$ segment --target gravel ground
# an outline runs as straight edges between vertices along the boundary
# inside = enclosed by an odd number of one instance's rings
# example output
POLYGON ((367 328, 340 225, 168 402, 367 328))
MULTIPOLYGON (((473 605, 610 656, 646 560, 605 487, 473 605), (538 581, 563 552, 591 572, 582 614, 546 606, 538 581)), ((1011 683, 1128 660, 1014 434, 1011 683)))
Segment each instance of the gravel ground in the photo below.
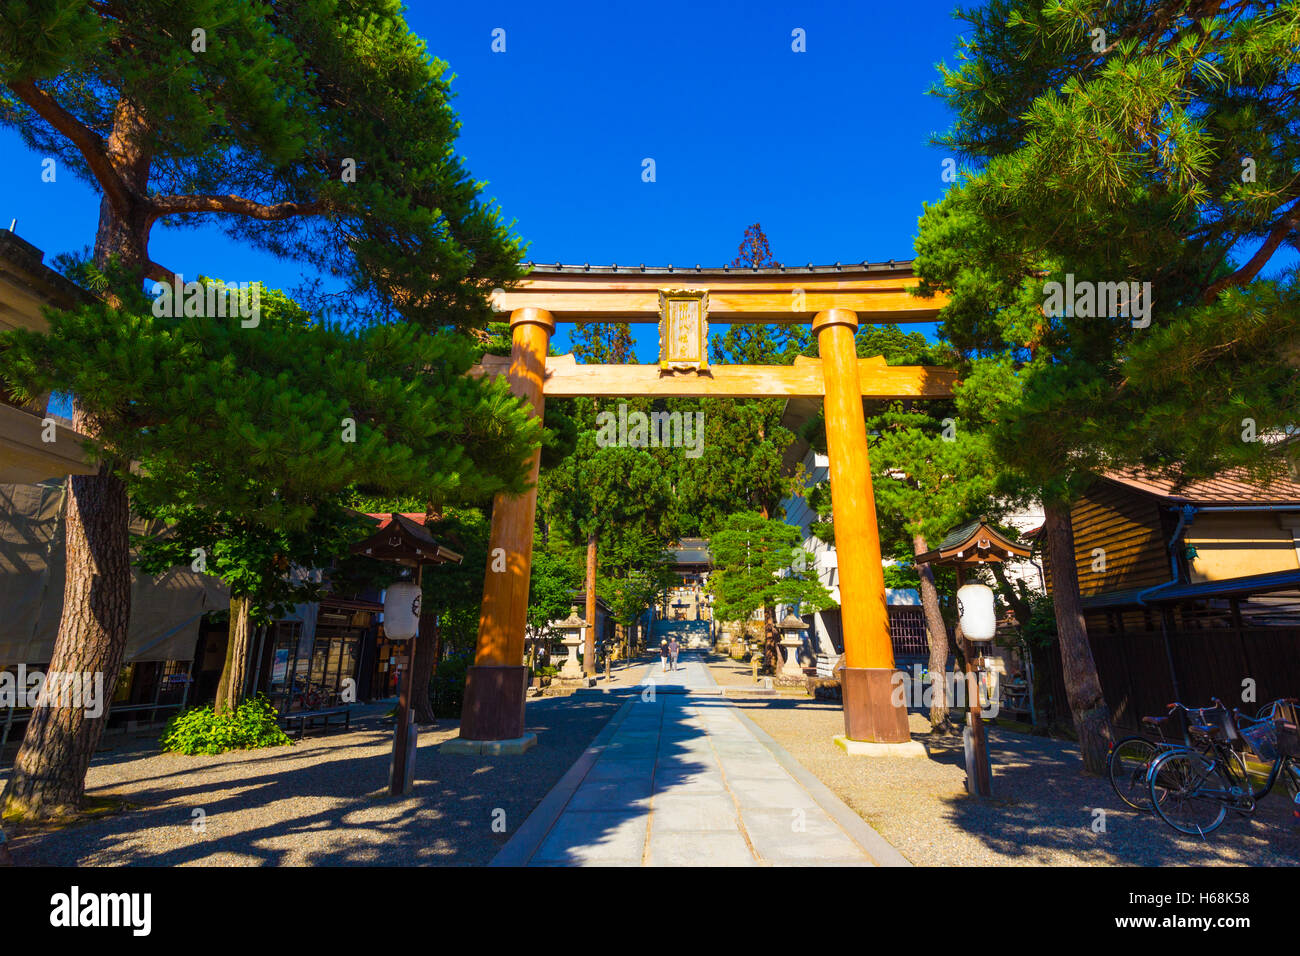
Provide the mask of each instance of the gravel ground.
MULTIPOLYGON (((726 695, 729 699, 744 696, 742 691, 746 689, 757 690, 761 687, 755 682, 752 675, 752 664, 748 662, 738 662, 725 655, 710 653, 704 655, 704 659, 718 684, 725 688, 737 688, 726 695)), ((804 688, 798 685, 790 686, 777 684, 774 689, 779 696, 788 696, 805 700, 810 700, 804 688)), ((754 693, 756 699, 771 699, 771 694, 754 693)))
MULTIPOLYGON (((127 809, 57 830, 10 832, 13 863, 35 865, 228 865, 389 864, 478 865, 487 863, 616 711, 628 691, 529 700, 528 727, 539 734, 539 745, 521 757, 484 758, 440 755, 436 746, 457 733, 457 723, 445 721, 421 734, 414 795, 398 801, 384 795, 392 732, 381 704, 354 721, 353 731, 310 737, 291 747, 194 758, 159 753, 153 739, 119 739, 96 757, 88 776, 88 796, 100 803, 120 801, 127 809), (498 809, 504 812, 504 832, 492 832, 498 809)), ((930 738, 926 719, 911 715, 913 735, 927 743, 931 759, 849 757, 831 743, 843 727, 840 706, 799 694, 736 699, 736 705, 913 862, 920 865, 1296 865, 1300 860, 1300 835, 1290 826, 1290 802, 1276 792, 1264 800, 1253 818, 1232 818, 1205 841, 1178 835, 1157 818, 1122 806, 1104 779, 1084 775, 1070 743, 989 728, 995 798, 983 804, 966 796, 960 739, 930 738), (1098 809, 1104 810, 1105 832, 1094 832, 1098 809)), ((708 660, 713 677, 723 686, 753 686, 748 667, 713 656, 708 660)))
POLYGON ((910 715, 913 737, 926 743, 931 759, 850 757, 832 743, 832 736, 843 732, 842 712, 837 704, 804 699, 745 698, 736 705, 916 865, 967 865, 1288 865, 1300 863, 1300 833, 1291 827, 1291 805, 1281 787, 1262 801, 1253 818, 1230 818, 1204 841, 1179 834, 1154 815, 1131 810, 1119 801, 1106 779, 1084 774, 1072 743, 988 728, 994 799, 984 804, 966 795, 964 759, 959 738, 930 738, 928 720, 917 714, 910 715), (1097 809, 1104 810, 1105 832, 1093 832, 1097 809))
POLYGON ((730 687, 754 687, 755 683, 752 677, 752 664, 745 662, 737 662, 727 656, 715 653, 705 653, 703 657, 710 671, 719 685, 730 687))
MULTIPOLYGON (((458 722, 446 721, 420 734, 414 794, 396 801, 385 793, 393 727, 381 717, 392 704, 374 706, 347 731, 310 736, 293 746, 195 757, 159 753, 154 739, 118 739, 112 751, 98 754, 88 774, 88 796, 94 801, 125 801, 126 810, 49 832, 10 832, 13 862, 20 865, 328 865, 377 864, 486 865, 622 704, 623 694, 529 700, 526 725, 540 736, 538 745, 522 756, 480 757, 439 755, 437 745, 457 734, 458 722), (506 832, 493 831, 501 810, 506 832)), ((9 768, 0 771, 1 788, 9 768)))

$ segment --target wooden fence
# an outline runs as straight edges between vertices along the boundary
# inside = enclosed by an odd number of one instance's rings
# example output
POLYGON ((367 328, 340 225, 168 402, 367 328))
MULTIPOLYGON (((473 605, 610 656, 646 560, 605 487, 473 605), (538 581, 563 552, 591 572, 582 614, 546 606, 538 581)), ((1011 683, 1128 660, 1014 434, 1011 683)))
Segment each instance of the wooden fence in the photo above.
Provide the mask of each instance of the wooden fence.
MULTIPOLYGON (((1116 727, 1136 733, 1143 716, 1165 714, 1168 704, 1177 699, 1190 706, 1209 705, 1213 696, 1250 714, 1261 704, 1279 697, 1300 697, 1300 627, 1271 627, 1267 628, 1216 628, 1168 630, 1167 641, 1162 631, 1089 632, 1089 638, 1102 687, 1116 727), (1253 681, 1253 701, 1242 699, 1247 680, 1253 681)), ((1038 707, 1058 720, 1070 720, 1058 646, 1034 651, 1038 707)))

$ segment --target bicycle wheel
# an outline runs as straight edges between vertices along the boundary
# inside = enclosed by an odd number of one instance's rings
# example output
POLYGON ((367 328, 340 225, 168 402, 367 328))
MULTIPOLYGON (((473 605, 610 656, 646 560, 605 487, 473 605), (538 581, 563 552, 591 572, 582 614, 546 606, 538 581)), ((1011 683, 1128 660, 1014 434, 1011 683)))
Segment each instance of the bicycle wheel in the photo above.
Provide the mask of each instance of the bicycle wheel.
POLYGON ((1150 795, 1156 811, 1165 822, 1177 831, 1192 835, 1205 836, 1220 826, 1226 816, 1227 806, 1232 800, 1230 788, 1215 760, 1191 751, 1172 751, 1157 758, 1151 766, 1148 777, 1150 795))
POLYGON ((1156 746, 1142 736, 1125 737, 1114 746, 1108 758, 1108 774, 1114 790, 1123 803, 1135 809, 1147 811, 1152 809, 1150 789, 1147 785, 1147 774, 1151 763, 1158 753, 1156 746))

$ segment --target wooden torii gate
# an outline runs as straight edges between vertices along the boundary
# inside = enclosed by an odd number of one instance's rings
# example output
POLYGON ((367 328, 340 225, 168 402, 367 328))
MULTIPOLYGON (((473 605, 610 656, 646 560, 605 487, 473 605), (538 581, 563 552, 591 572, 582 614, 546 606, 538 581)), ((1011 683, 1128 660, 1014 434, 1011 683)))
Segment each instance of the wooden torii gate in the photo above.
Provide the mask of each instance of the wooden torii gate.
MULTIPOLYGON (((830 466, 845 662, 842 684, 846 739, 878 744, 910 742, 905 708, 894 704, 892 680, 894 666, 862 402, 862 398, 950 398, 956 375, 945 368, 887 366, 882 358, 858 359, 854 336, 859 322, 932 322, 945 300, 917 298, 908 289, 916 284, 910 262, 887 263, 752 269, 661 268, 575 265, 534 266, 514 290, 494 292, 494 307, 510 314, 511 356, 485 359, 476 374, 507 374, 513 391, 543 416, 546 397, 613 396, 696 397, 823 397, 830 466), (800 359, 793 366, 709 366, 707 360, 707 323, 811 323, 818 340, 820 359, 800 359), (546 354, 558 322, 660 323, 661 352, 659 365, 590 365, 546 354)), ((531 459, 531 489, 520 496, 495 498, 475 662, 468 670, 459 738, 443 746, 459 752, 522 752, 536 740, 525 733, 524 710, 528 677, 524 649, 540 449, 531 459)))

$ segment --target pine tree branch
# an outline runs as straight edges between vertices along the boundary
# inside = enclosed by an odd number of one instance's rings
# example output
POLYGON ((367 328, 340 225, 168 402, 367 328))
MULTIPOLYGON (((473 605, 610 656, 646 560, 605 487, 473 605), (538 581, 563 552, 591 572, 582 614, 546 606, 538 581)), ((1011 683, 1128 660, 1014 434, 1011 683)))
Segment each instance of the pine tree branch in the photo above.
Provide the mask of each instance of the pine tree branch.
POLYGON ((16 96, 76 146, 115 209, 123 215, 127 212, 134 198, 128 186, 118 173, 109 156, 103 139, 91 129, 82 123, 32 80, 17 80, 7 84, 16 96))
POLYGON ((174 280, 175 273, 163 266, 151 260, 147 262, 144 271, 144 276, 155 281, 166 283, 170 283, 174 280))
POLYGON ((1293 229, 1300 228, 1300 201, 1296 201, 1274 225, 1264 243, 1251 259, 1241 268, 1211 284, 1204 293, 1203 302, 1207 304, 1213 303, 1223 289, 1244 285, 1253 279, 1267 263, 1277 249, 1293 229))
POLYGON ((237 214, 264 221, 277 221, 300 216, 320 215, 332 210, 332 204, 324 200, 317 200, 310 202, 288 202, 265 204, 238 195, 173 195, 155 198, 153 205, 157 216, 178 214, 219 212, 237 214))

